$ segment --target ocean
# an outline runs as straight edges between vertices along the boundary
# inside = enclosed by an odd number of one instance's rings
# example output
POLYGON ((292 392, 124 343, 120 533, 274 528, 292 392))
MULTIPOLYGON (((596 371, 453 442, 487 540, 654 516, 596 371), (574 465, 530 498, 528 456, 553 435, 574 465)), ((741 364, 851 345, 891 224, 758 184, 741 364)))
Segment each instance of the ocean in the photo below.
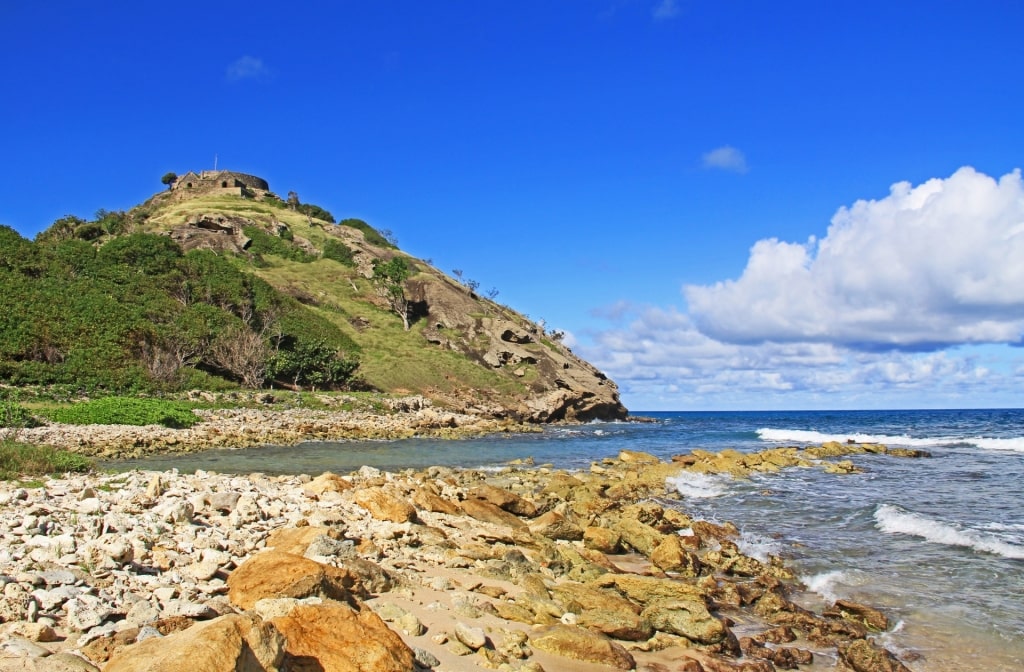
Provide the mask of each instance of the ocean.
POLYGON ((743 551, 764 559, 769 553, 786 558, 810 590, 810 607, 843 597, 884 608, 894 626, 881 639, 917 672, 956 670, 1024 670, 1024 410, 970 410, 633 413, 655 419, 650 423, 604 423, 551 427, 537 434, 504 435, 456 441, 418 440, 359 442, 311 442, 295 447, 269 447, 120 462, 107 467, 285 473, 347 472, 365 464, 391 470, 437 464, 491 468, 515 458, 533 457, 537 464, 582 469, 623 449, 646 451, 665 458, 694 449, 755 451, 774 446, 819 444, 830 440, 880 443, 928 450, 931 458, 911 459, 877 455, 851 456, 864 473, 847 475, 826 474, 820 469, 790 469, 745 480, 724 476, 682 475, 668 483, 683 496, 682 510, 716 522, 732 521, 741 529, 743 551))

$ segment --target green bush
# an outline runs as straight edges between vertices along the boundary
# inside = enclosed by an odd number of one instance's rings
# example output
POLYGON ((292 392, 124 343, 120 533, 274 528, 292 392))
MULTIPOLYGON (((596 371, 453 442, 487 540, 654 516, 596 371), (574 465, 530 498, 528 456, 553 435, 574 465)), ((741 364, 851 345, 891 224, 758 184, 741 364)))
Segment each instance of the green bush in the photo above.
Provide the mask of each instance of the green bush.
POLYGON ((357 229, 363 232, 365 240, 370 244, 382 247, 394 248, 396 247, 377 231, 364 221, 359 219, 351 218, 345 219, 338 223, 339 226, 345 226, 357 229))
POLYGON ((80 455, 44 446, 37 446, 8 440, 0 442, 0 479, 8 480, 22 476, 58 475, 70 472, 86 472, 92 469, 91 461, 80 455))
POLYGON ((127 397, 107 397, 52 410, 48 415, 55 421, 68 424, 108 424, 145 425, 157 424, 173 428, 186 428, 200 422, 200 418, 194 414, 187 404, 154 399, 127 397))
POLYGON ((306 203, 304 204, 299 204, 296 208, 297 211, 311 217, 315 218, 334 224, 336 220, 330 212, 319 206, 306 203))
POLYGON ((271 235, 258 226, 243 227, 244 234, 252 240, 247 250, 255 255, 271 254, 282 258, 301 263, 308 263, 317 259, 300 248, 277 236, 271 235))
POLYGON ((336 261, 346 266, 355 267, 355 262, 352 249, 340 241, 332 239, 328 239, 324 245, 322 257, 336 261))
POLYGON ((0 428, 19 428, 34 427, 39 424, 29 411, 12 399, 0 401, 0 428))

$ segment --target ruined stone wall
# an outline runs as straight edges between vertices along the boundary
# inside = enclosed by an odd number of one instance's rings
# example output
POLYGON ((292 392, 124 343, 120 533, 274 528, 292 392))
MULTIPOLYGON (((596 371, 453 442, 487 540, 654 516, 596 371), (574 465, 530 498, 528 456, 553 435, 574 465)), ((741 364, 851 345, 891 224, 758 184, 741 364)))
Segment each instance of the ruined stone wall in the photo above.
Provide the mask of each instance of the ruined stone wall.
POLYGON ((261 191, 269 191, 269 185, 266 180, 256 176, 230 171, 204 171, 200 173, 190 171, 184 175, 179 176, 172 186, 173 190, 182 192, 201 193, 221 192, 241 195, 243 188, 261 191))

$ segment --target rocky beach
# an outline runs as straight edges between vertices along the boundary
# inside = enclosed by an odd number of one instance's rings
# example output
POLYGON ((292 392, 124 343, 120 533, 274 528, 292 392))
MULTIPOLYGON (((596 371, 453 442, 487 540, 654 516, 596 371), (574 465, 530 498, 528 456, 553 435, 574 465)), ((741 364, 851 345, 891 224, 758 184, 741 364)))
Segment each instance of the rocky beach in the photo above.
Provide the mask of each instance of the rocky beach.
MULTIPOLYGON (((809 608, 797 577, 778 557, 757 558, 741 552, 735 526, 690 518, 685 500, 665 481, 685 470, 740 476, 792 468, 825 469, 839 477, 859 469, 844 457, 852 453, 915 457, 922 453, 874 445, 832 443, 806 448, 776 448, 754 453, 693 451, 665 461, 644 452, 625 451, 582 470, 566 471, 522 461, 492 471, 438 467, 389 473, 368 466, 348 474, 285 475, 154 472, 100 473, 0 486, 0 670, 471 670, 636 670, 700 672, 841 669, 869 672, 908 669, 875 639, 891 626, 884 613, 868 605, 839 600, 823 611, 809 608)), ((63 445, 106 456, 192 446, 191 430, 171 430, 130 428, 64 433, 63 445)), ((408 407, 382 421, 380 432, 416 432, 403 422, 418 418, 424 431, 495 431, 511 427, 490 419, 485 426, 436 409, 408 407)), ((256 442, 283 429, 256 422, 258 411, 217 412, 244 427, 275 427, 248 433, 256 442)), ((304 418, 325 432, 337 430, 338 413, 304 418)), ((62 426, 23 431, 55 433, 62 426)))

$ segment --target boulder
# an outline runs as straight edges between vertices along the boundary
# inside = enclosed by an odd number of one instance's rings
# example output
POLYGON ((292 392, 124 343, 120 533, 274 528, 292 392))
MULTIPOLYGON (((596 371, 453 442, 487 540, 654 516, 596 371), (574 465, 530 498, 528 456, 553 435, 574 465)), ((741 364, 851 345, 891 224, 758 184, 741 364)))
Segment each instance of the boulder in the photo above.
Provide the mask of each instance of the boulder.
POLYGON ((666 602, 682 602, 699 601, 703 602, 704 596, 700 588, 675 579, 627 574, 605 574, 588 583, 593 587, 600 588, 610 588, 632 601, 645 606, 659 601, 666 602))
POLYGON ((489 502, 512 514, 531 518, 537 515, 537 508, 535 504, 507 490, 486 484, 471 489, 468 494, 468 499, 477 499, 489 502))
POLYGON ((888 618, 879 610, 869 606, 854 602, 840 599, 835 602, 832 608, 823 612, 824 616, 836 617, 849 619, 865 625, 875 631, 885 631, 889 628, 888 618))
POLYGON ((677 573, 687 577, 696 577, 700 575, 703 566, 698 556, 687 548, 681 537, 677 535, 667 535, 651 554, 650 559, 653 564, 664 571, 677 573))
POLYGON ((690 599, 686 600, 657 601, 646 608, 642 613, 643 618, 650 622, 653 628, 662 632, 681 636, 701 644, 715 644, 726 638, 727 630, 721 621, 710 614, 702 600, 690 599))
POLYGON ((591 526, 584 529, 583 541, 586 548, 602 552, 608 554, 615 554, 621 552, 621 536, 618 531, 602 527, 591 526))
POLYGON ((328 492, 340 493, 351 489, 355 486, 349 481, 331 472, 325 472, 304 485, 302 489, 307 496, 318 499, 328 492))
POLYGON ((336 531, 326 527, 305 526, 274 530, 267 538, 266 546, 275 550, 296 555, 305 555, 309 546, 318 536, 325 535, 332 537, 338 536, 336 531))
POLYGON ((416 522, 416 511, 414 506, 409 502, 394 495, 379 487, 371 487, 362 489, 356 492, 354 499, 356 503, 368 511, 374 519, 397 523, 416 522))
POLYGON ((855 672, 910 672, 909 668, 905 666, 891 653, 887 650, 876 646, 863 638, 839 644, 838 649, 840 661, 846 665, 855 672))
POLYGON ((284 636, 287 643, 284 668, 292 672, 408 672, 414 669, 415 654, 369 607, 356 610, 345 604, 327 602, 322 604, 299 604, 285 616, 274 618, 271 622, 284 636))
POLYGON ((460 504, 464 513, 474 519, 493 524, 509 527, 515 529, 526 529, 526 524, 516 516, 487 501, 476 499, 467 499, 460 504))
POLYGON ((135 672, 140 669, 149 672, 249 672, 275 672, 279 670, 284 657, 284 640, 280 633, 257 616, 249 614, 232 614, 199 624, 170 636, 150 638, 127 647, 115 654, 104 668, 104 672, 135 672))
POLYGON ((577 626, 555 624, 539 631, 531 636, 530 643, 534 649, 576 660, 610 666, 622 670, 633 670, 636 662, 623 646, 602 635, 577 626))
POLYGON ((292 597, 296 598, 317 597, 339 600, 345 600, 352 596, 365 597, 365 591, 356 575, 346 569, 324 565, 298 555, 282 552, 275 549, 261 552, 251 557, 235 570, 228 579, 229 597, 233 605, 242 609, 251 609, 258 600, 265 598, 292 597))
POLYGON ((458 514, 460 510, 457 504, 443 498, 427 487, 420 487, 414 492, 412 500, 414 504, 422 510, 427 511, 452 515, 458 514))
POLYGON ((575 541, 582 539, 584 534, 583 529, 562 515, 554 511, 549 511, 529 522, 529 529, 533 534, 543 536, 553 540, 557 539, 575 541))
POLYGON ((621 541, 638 552, 648 557, 660 546, 665 539, 665 535, 652 527, 638 520, 630 518, 621 519, 616 527, 621 537, 621 541))

